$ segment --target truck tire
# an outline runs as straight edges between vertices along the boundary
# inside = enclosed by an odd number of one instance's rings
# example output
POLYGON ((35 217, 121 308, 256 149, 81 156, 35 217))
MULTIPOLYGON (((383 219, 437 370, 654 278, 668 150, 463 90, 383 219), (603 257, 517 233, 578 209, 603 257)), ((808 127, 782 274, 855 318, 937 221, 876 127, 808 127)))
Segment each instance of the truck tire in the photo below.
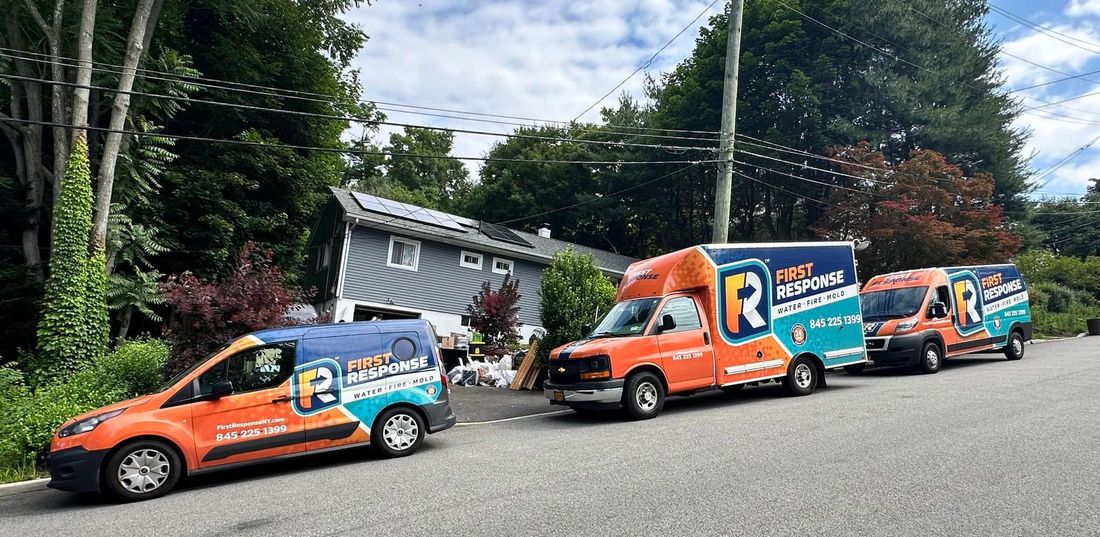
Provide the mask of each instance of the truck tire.
POLYGON ((111 456, 103 470, 103 482, 107 491, 116 499, 126 502, 147 500, 162 496, 175 487, 183 472, 183 466, 180 458, 174 449, 165 443, 157 440, 140 440, 124 445, 111 456))
POLYGON ((1008 344, 1005 346, 1004 353, 1007 359, 1011 361, 1016 360, 1021 360, 1024 356, 1024 342, 1023 337, 1018 330, 1015 330, 1010 333, 1008 344))
POLYGON ((851 375, 858 375, 864 372, 867 364, 863 363, 849 365, 844 367, 845 372, 851 375))
POLYGON ((663 408, 665 397, 663 385, 658 377, 654 373, 644 371, 631 375, 628 379, 624 388, 622 405, 630 419, 637 420, 651 419, 657 416, 663 408))
POLYGON ((917 370, 925 374, 934 374, 938 372, 942 366, 943 358, 942 350, 936 341, 927 341, 922 346, 917 366, 917 370))
POLYGON ((783 382, 784 386, 789 394, 793 396, 801 396, 808 395, 813 392, 819 382, 818 376, 819 372, 814 362, 805 356, 801 356, 792 361, 789 367, 787 375, 783 382))
POLYGON ((371 430, 371 444, 379 455, 386 458, 393 458, 411 455, 420 448, 426 435, 426 428, 423 420, 417 411, 405 407, 394 407, 384 412, 377 417, 371 430))

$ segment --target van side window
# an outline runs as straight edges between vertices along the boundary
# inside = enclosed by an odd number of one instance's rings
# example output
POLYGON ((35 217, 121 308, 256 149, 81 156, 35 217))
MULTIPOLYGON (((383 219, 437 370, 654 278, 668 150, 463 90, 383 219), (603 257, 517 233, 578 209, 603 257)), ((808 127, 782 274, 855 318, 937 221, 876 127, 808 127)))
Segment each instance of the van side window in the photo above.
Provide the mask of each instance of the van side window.
POLYGON ((940 286, 936 288, 935 293, 934 301, 944 303, 949 314, 952 309, 949 288, 946 286, 940 286))
POLYGON ((701 322, 693 299, 689 297, 677 297, 667 301, 658 318, 658 322, 666 315, 672 315, 676 323, 675 329, 669 332, 677 332, 697 329, 701 328, 701 322))
POLYGON ((230 380, 233 384, 234 394, 276 387, 291 376, 295 362, 295 342, 285 342, 272 345, 247 349, 231 356, 205 372, 198 379, 200 396, 209 394, 214 384, 222 380, 230 380))

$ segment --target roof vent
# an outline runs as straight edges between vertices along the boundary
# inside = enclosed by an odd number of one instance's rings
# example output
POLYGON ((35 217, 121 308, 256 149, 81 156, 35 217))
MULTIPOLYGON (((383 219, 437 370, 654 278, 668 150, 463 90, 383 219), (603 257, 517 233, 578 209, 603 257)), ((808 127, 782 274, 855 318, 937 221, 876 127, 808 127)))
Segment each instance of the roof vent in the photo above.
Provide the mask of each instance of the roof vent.
POLYGON ((542 227, 537 230, 538 237, 539 236, 545 238, 550 238, 551 236, 551 230, 547 227, 542 227))

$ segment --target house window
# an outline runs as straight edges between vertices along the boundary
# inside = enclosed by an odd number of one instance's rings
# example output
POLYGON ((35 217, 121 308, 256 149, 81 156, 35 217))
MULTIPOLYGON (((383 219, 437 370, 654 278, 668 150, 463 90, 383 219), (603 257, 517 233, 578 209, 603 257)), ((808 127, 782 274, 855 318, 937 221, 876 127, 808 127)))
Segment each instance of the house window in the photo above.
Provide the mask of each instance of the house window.
POLYGON ((471 326, 471 316, 469 315, 461 315, 461 317, 460 322, 461 326, 467 327, 471 326))
POLYGON ((478 270, 482 270, 482 255, 464 250, 460 252, 460 266, 466 268, 478 270))
POLYGON ((408 270, 416 271, 418 267, 420 243, 413 240, 391 236, 389 246, 389 250, 387 262, 387 266, 408 270))
POLYGON ((331 240, 320 246, 317 261, 317 270, 319 271, 329 266, 331 254, 331 240))
POLYGON ((500 258, 495 257, 493 266, 492 271, 498 274, 513 274, 513 266, 514 264, 512 260, 500 258))

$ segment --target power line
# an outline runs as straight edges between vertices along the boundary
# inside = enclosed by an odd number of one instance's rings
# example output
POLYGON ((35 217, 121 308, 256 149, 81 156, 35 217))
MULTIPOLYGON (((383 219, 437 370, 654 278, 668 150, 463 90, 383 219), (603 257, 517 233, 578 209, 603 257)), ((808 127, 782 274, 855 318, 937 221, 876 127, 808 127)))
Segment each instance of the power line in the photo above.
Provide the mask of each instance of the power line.
MULTIPOLYGON (((1074 151, 1050 167, 1037 177, 1035 180, 1037 182, 1050 175, 1074 158, 1088 149, 1098 141, 1100 141, 1100 134, 1086 144, 1074 151)), ((1049 180, 1040 184, 1039 188, 1043 188, 1051 181, 1049 180)))
POLYGON ((988 7, 993 11, 1013 21, 1028 27, 1037 32, 1074 47, 1096 54, 1100 54, 1100 44, 1078 38, 1039 24, 1024 18, 1000 7, 988 2, 988 7), (1095 48, 1090 48, 1082 45, 1088 45, 1095 48))
POLYGON ((240 109, 335 120, 366 124, 393 126, 408 129, 412 128, 455 133, 560 142, 571 142, 623 147, 642 147, 646 148, 683 151, 694 150, 713 151, 717 148, 693 146, 668 146, 656 144, 644 144, 627 142, 592 140, 509 133, 500 133, 467 129, 451 128, 368 119, 350 116, 291 110, 194 98, 168 95, 134 90, 124 91, 92 85, 85 85, 68 82, 6 74, 0 74, 4 78, 49 84, 92 89, 114 93, 120 93, 181 102, 202 104, 240 109))
POLYGON ((750 175, 734 170, 733 173, 738 176, 764 185, 773 189, 778 190, 799 198, 816 203, 822 206, 834 207, 836 205, 808 196, 791 191, 750 175))
POLYGON ((758 165, 734 159, 733 163, 751 167, 759 170, 763 170, 793 178, 802 181, 853 192, 870 196, 887 197, 882 194, 829 183, 799 176, 758 165))
POLYGON ((656 58, 669 46, 692 26, 720 0, 714 0, 704 9, 697 16, 653 54, 649 58, 646 62, 641 65, 599 99, 573 118, 574 123, 582 116, 599 104, 605 99, 624 85, 628 81, 639 72, 649 67, 656 58))
POLYGON ((694 166, 699 163, 691 163, 686 166, 655 178, 621 189, 599 197, 550 210, 519 218, 498 222, 493 225, 502 225, 530 219, 592 203, 616 196, 631 190, 639 188, 655 183, 684 171, 694 166))
MULTIPOLYGON (((139 67, 138 72, 155 74, 140 74, 139 78, 172 82, 180 82, 207 89, 212 89, 334 105, 342 104, 339 97, 318 93, 287 89, 172 73, 139 67), (225 87, 217 84, 225 84, 242 87, 225 87), (289 92, 299 95, 289 95, 277 92, 289 92)), ((572 122, 559 120, 468 111, 450 108, 434 107, 365 99, 353 99, 355 103, 372 105, 379 110, 418 115, 526 127, 537 127, 537 124, 493 120, 484 118, 499 118, 567 126, 572 122), (425 110, 470 115, 479 117, 465 117, 422 112, 416 110, 425 110), (415 110, 407 110, 388 107, 410 108, 415 110)), ((70 67, 78 67, 78 60, 62 56, 55 57, 62 61, 53 60, 51 55, 4 47, 0 47, 0 51, 9 51, 42 58, 29 58, 0 53, 0 57, 70 67)), ((693 134, 717 135, 718 131, 713 131, 607 124, 603 126, 614 128, 693 134)), ((95 71, 122 75, 121 66, 102 62, 92 62, 103 67, 92 67, 95 71)), ((617 133, 617 134, 652 137, 699 140, 706 139, 649 134, 643 132, 617 133)))
MULTIPOLYGON (((267 143, 244 140, 222 139, 197 136, 142 132, 138 131, 89 126, 80 128, 101 132, 127 134, 141 136, 152 136, 177 140, 268 148, 273 149, 288 149, 314 151, 329 153, 431 159, 446 159, 491 162, 504 162, 548 164, 607 165, 642 165, 695 163, 716 163, 717 159, 638 161, 603 161, 507 158, 485 157, 470 157, 443 155, 431 155, 364 150, 344 148, 299 145, 280 143, 267 143)), ((71 125, 62 123, 11 118, 0 118, 0 122, 29 124, 50 127, 75 128, 71 125)))

